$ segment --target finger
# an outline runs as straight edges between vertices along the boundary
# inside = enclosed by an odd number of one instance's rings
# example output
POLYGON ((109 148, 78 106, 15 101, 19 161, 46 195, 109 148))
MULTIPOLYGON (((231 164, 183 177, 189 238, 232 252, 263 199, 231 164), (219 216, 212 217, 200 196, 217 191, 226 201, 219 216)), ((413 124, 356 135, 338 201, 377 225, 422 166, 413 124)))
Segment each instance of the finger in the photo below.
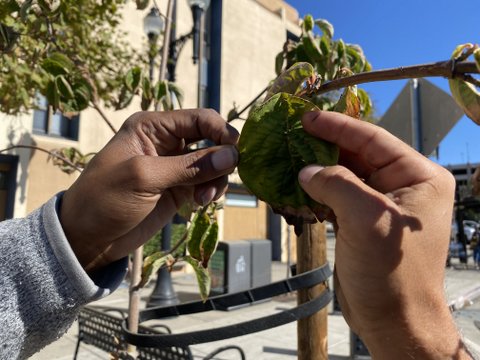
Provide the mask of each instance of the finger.
POLYGON ((192 185, 205 183, 233 172, 238 160, 238 153, 236 149, 233 145, 222 145, 197 151, 183 155, 175 156, 137 156, 128 160, 122 165, 123 181, 125 185, 138 191, 153 194, 158 194, 169 188, 186 185, 192 185))
POLYGON ((127 126, 134 126, 145 132, 145 129, 149 129, 150 136, 164 140, 168 138, 184 139, 188 143, 204 139, 208 139, 214 142, 218 145, 223 144, 236 144, 239 136, 238 131, 229 124, 215 111, 211 109, 190 109, 165 112, 142 112, 135 114, 132 118, 127 121, 127 126))
POLYGON ((217 200, 225 193, 228 186, 228 176, 225 175, 205 183, 199 184, 195 186, 194 199, 198 205, 205 206, 212 202, 217 200))
POLYGON ((311 165, 302 169, 299 174, 299 182, 302 187, 312 199, 331 208, 335 214, 337 223, 344 226, 346 222, 355 222, 362 221, 357 216, 352 218, 351 214, 359 214, 360 217, 369 214, 367 218, 373 219, 374 222, 376 218, 375 213, 381 214, 383 212, 387 198, 360 180, 356 175, 346 168, 341 166, 334 166, 326 168, 316 165, 311 165))
POLYGON ((358 162, 354 165, 356 173, 362 173, 361 177, 365 177, 367 184, 382 192, 388 192, 402 187, 409 186, 425 181, 431 177, 433 173, 426 159, 400 140, 385 130, 372 124, 358 120, 336 112, 310 112, 305 115, 302 121, 305 130, 313 135, 336 144, 344 151, 350 154, 350 159, 358 158, 358 162))

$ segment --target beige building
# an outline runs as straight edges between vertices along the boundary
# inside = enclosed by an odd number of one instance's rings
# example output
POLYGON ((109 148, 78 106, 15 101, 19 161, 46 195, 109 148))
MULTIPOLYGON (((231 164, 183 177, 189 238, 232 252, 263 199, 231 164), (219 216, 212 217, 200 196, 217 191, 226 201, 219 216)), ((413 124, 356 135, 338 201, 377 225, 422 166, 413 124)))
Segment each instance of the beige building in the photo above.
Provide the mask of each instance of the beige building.
MULTIPOLYGON (((236 103, 240 108, 251 101, 275 77, 274 60, 288 36, 298 36, 300 32, 298 12, 282 0, 212 0, 205 18, 205 36, 204 59, 200 65, 193 65, 191 40, 187 41, 178 58, 175 81, 185 92, 184 108, 201 106, 214 108, 225 117, 236 103)), ((95 110, 89 109, 80 114, 78 119, 70 121, 59 115, 53 115, 41 110, 15 117, 0 114, 0 149, 17 144, 51 149, 74 146, 84 153, 98 151, 113 134, 95 110)), ((16 148, 0 155, 0 219, 24 216, 39 206, 54 194, 67 188, 76 178, 76 174, 69 175, 62 173, 47 161, 48 154, 27 148, 16 148)), ((232 185, 226 197, 224 210, 220 217, 221 225, 221 239, 272 239, 274 259, 287 256, 282 249, 286 243, 286 225, 276 216, 272 216, 267 206, 248 193, 235 175, 231 177, 232 185)), ((123 25, 133 46, 141 47, 148 42, 142 28, 143 20, 148 11, 136 11, 134 2, 128 2, 123 25)), ((189 32, 192 27, 192 15, 186 0, 177 0, 174 14, 176 38, 189 32)), ((128 115, 140 109, 137 103, 124 110, 116 112, 105 110, 115 127, 119 128, 128 115)), ((242 120, 235 120, 232 124, 240 130, 243 124, 242 120)), ((166 12, 166 1, 159 1, 162 13, 166 12)))

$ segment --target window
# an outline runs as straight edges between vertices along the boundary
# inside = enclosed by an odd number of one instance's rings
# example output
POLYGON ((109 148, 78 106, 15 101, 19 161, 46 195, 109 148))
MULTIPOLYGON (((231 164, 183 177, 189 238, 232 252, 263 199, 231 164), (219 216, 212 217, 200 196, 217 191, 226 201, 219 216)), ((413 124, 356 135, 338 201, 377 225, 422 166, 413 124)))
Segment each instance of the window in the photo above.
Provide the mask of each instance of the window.
POLYGON ((46 98, 41 95, 37 95, 37 108, 34 112, 33 117, 33 131, 35 134, 39 134, 65 138, 74 140, 78 140, 79 126, 79 115, 76 115, 71 118, 66 117, 59 111, 52 113, 49 108, 46 98))
POLYGON ((226 196, 225 201, 225 205, 228 206, 245 207, 252 208, 256 208, 257 206, 257 198, 253 195, 247 194, 231 193, 227 193, 226 196))

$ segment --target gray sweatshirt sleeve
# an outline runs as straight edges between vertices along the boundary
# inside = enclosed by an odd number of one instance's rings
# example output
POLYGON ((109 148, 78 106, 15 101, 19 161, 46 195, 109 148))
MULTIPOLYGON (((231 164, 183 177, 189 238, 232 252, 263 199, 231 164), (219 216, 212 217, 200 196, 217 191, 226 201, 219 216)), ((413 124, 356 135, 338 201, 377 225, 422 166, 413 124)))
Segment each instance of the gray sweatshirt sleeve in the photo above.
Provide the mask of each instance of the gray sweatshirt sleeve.
POLYGON ((0 359, 23 359, 27 358, 64 334, 72 324, 80 307, 107 295, 117 288, 126 274, 127 264, 126 257, 112 264, 91 278, 85 272, 76 258, 63 232, 57 213, 61 199, 61 193, 25 218, 5 221, 0 224, 0 359))

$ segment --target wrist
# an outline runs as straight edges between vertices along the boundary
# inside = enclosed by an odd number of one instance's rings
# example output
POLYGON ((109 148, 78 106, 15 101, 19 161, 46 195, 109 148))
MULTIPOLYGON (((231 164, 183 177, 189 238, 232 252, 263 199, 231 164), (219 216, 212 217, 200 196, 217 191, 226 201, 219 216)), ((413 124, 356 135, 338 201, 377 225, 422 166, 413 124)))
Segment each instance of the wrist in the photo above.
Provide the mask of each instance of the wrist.
POLYGON ((431 303, 419 313, 411 313, 397 319, 388 326, 374 332, 362 336, 371 354, 373 359, 403 359, 407 358, 424 359, 472 359, 462 340, 449 309, 445 303, 439 302, 431 303))

